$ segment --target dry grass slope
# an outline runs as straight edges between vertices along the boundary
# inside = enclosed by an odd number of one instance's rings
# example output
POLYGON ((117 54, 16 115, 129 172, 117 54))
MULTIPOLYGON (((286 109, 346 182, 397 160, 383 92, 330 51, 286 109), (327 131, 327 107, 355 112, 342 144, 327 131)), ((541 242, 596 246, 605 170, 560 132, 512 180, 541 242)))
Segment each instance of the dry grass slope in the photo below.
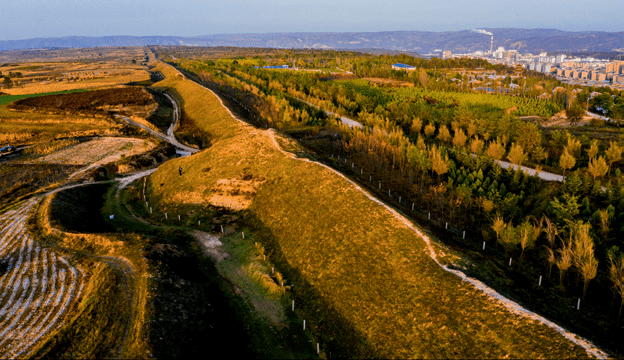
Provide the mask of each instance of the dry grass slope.
POLYGON ((175 70, 161 64, 160 69, 167 77, 159 86, 168 87, 182 98, 185 111, 214 136, 213 147, 193 156, 166 163, 150 177, 148 192, 150 206, 173 208, 176 195, 183 192, 196 193, 197 198, 206 202, 223 179, 263 179, 247 211, 256 222, 256 239, 262 238, 284 270, 286 278, 294 280, 297 300, 304 307, 303 312, 309 316, 308 325, 323 344, 342 356, 361 357, 391 357, 516 358, 587 357, 587 353, 552 329, 534 321, 511 313, 459 278, 444 271, 427 255, 424 241, 381 206, 371 201, 343 178, 318 165, 291 159, 276 149, 270 133, 240 124, 229 116, 210 92, 178 76, 175 70), (351 342, 357 338, 345 333, 345 329, 359 337, 359 342, 351 342), (178 176, 178 165, 184 169, 184 176, 178 176), (328 316, 329 310, 341 318, 328 316))

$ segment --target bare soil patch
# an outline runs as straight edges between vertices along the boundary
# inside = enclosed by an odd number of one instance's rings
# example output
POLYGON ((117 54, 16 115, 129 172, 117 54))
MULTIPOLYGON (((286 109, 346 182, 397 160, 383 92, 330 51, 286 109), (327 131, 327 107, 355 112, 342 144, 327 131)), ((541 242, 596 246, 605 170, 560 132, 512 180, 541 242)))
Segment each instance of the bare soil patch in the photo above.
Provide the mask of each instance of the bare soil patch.
POLYGON ((220 240, 220 236, 196 230, 189 233, 196 238, 201 245, 204 253, 215 261, 215 265, 227 258, 230 255, 223 251, 222 246, 223 244, 220 240))
POLYGON ((553 126, 562 127, 579 127, 584 126, 590 124, 592 117, 590 116, 585 116, 578 122, 574 125, 570 124, 565 113, 565 110, 562 110, 554 115, 549 119, 542 122, 541 126, 546 127, 555 127, 553 126))
POLYGON ((117 161, 124 157, 131 156, 147 152, 154 148, 155 144, 150 141, 132 138, 99 138, 90 141, 71 146, 53 154, 42 157, 32 161, 32 163, 41 163, 71 165, 99 165, 117 161))
POLYGON ((212 188, 212 193, 208 200, 212 205, 233 210, 242 210, 249 207, 257 190, 264 181, 250 180, 228 179, 222 179, 217 181, 216 185, 212 188))

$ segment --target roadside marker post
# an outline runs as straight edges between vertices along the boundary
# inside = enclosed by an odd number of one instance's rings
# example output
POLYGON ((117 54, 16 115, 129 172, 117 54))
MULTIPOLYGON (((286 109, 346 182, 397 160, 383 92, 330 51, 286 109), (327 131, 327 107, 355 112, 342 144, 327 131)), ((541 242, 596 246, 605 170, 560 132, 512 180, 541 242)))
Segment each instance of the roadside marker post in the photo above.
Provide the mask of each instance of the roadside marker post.
POLYGON ((445 229, 448 229, 448 222, 446 222, 445 225, 445 229))
POLYGON ((465 239, 465 231, 463 231, 463 239, 465 239))
POLYGON ((541 286, 542 278, 541 274, 539 278, 538 286, 541 286))
POLYGON ((295 302, 296 301, 292 300, 292 311, 294 311, 295 302))
POLYGON ((223 225, 221 225, 221 232, 224 233, 223 225))
POLYGON ((305 330, 305 326, 306 320, 303 320, 303 330, 305 330))
POLYGON ((486 242, 484 240, 483 245, 483 249, 481 250, 485 250, 485 248, 486 242))
POLYGON ((580 304, 581 300, 582 299, 578 298, 577 306, 577 310, 580 310, 580 304))
POLYGON ((399 203, 401 203, 401 196, 399 196, 399 203))
POLYGON ((181 218, 179 214, 178 216, 178 220, 181 221, 181 218))
POLYGON ((414 203, 412 203, 412 213, 414 210, 414 203))
POLYGON ((320 353, 320 345, 321 344, 317 343, 317 354, 320 353))
POLYGON ((242 239, 244 239, 245 238, 244 233, 243 231, 242 233, 242 239))
POLYGON ((154 213, 152 211, 152 207, 150 207, 150 214, 154 213))
POLYGON ((169 214, 165 213, 165 218, 168 219, 168 215, 169 214))
POLYGON ((509 266, 511 266, 512 262, 512 258, 510 258, 509 261, 509 266))
POLYGON ((430 211, 428 214, 428 220, 430 220, 430 211))

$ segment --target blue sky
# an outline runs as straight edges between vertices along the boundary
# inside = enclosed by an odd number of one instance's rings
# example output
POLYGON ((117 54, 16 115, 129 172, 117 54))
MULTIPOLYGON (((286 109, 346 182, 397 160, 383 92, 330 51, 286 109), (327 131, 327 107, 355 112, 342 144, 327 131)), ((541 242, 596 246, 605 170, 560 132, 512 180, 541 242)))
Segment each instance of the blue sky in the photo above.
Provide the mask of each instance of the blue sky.
POLYGON ((401 30, 448 31, 478 28, 514 27, 519 28, 554 28, 571 31, 624 31, 624 4, 622 0, 430 0, 324 0, 304 1, 266 0, 262 1, 236 0, 70 0, 5 0, 0 6, 0 41, 42 37, 126 35, 171 35, 188 36, 228 33, 385 31, 401 30))

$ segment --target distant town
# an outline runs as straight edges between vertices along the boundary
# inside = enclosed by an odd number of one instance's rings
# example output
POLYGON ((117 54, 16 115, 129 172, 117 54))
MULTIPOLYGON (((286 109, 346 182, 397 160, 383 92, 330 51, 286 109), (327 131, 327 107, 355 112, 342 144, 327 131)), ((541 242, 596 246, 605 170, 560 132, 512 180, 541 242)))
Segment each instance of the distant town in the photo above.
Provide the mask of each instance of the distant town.
POLYGON ((442 59, 459 58, 473 58, 484 59, 493 64, 502 64, 519 67, 553 76, 565 83, 587 86, 608 86, 624 90, 624 60, 614 60, 598 59, 591 57, 582 58, 578 57, 568 58, 565 54, 549 55, 546 51, 536 55, 529 53, 520 54, 517 50, 507 50, 503 47, 498 47, 497 50, 488 52, 478 51, 473 53, 459 54, 454 54, 450 51, 442 51, 442 59))

